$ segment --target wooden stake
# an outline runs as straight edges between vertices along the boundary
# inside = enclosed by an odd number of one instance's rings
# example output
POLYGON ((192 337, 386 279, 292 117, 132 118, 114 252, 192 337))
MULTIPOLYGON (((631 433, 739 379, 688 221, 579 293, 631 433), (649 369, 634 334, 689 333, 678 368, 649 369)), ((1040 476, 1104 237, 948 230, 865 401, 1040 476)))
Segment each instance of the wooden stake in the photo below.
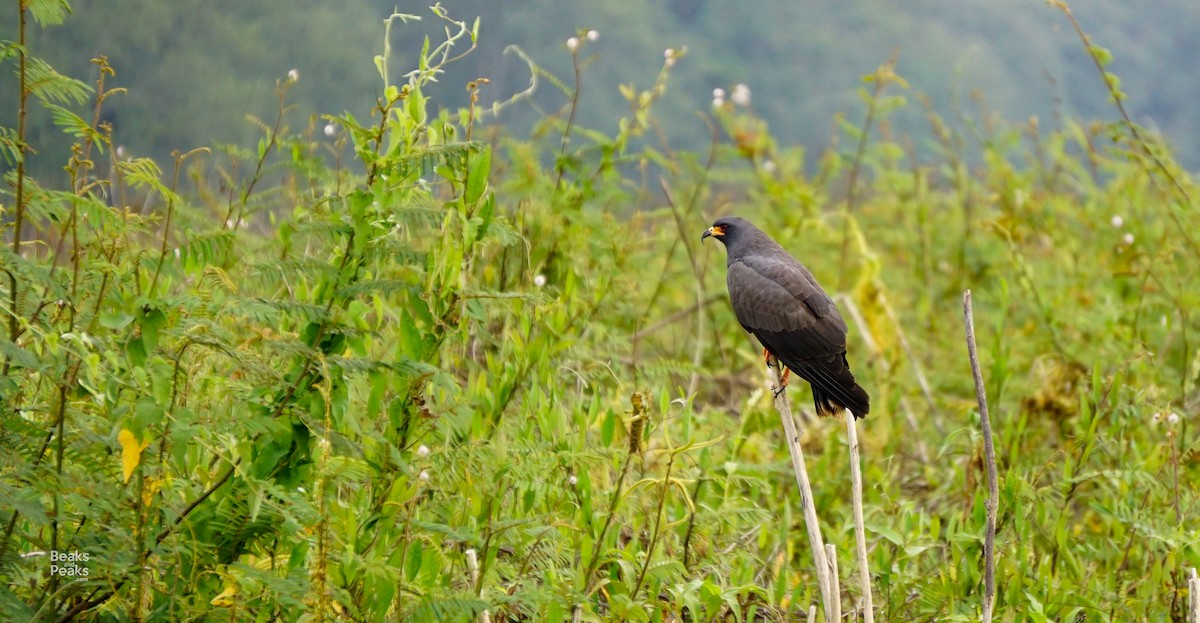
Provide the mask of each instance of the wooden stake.
POLYGON ((988 497, 985 503, 986 513, 984 600, 982 607, 982 623, 988 623, 992 620, 995 602, 995 542, 996 521, 999 501, 997 472, 993 439, 984 383, 977 355, 973 318, 971 290, 967 289, 963 296, 965 328, 968 352, 974 380, 980 414, 988 481, 988 497))
POLYGON ((1197 569, 1194 567, 1190 569, 1190 578, 1188 579, 1189 597, 1188 623, 1200 623, 1200 578, 1197 574, 1197 569))
POLYGON ((840 623, 841 617, 840 586, 836 550, 833 544, 825 544, 826 556, 829 566, 829 580, 831 583, 831 594, 833 597, 832 604, 826 606, 829 613, 828 620, 834 623, 840 623))
POLYGON ((863 489, 860 462, 860 450, 856 430, 856 418, 846 413, 845 417, 851 464, 852 492, 857 554, 859 569, 859 575, 864 623, 874 623, 873 614, 873 602, 863 515, 863 489))
POLYGON ((839 620, 840 608, 838 595, 834 591, 837 583, 830 576, 825 547, 821 534, 813 500, 812 492, 799 440, 799 436, 786 395, 786 391, 783 387, 780 362, 773 355, 769 361, 769 368, 775 393, 774 404, 781 417, 795 477, 800 491, 800 503, 806 526, 824 604, 826 623, 835 623, 839 620))
MULTIPOLYGON (((480 576, 480 570, 477 557, 477 552, 473 549, 467 549, 465 553, 467 564, 470 571, 473 585, 480 588, 479 578, 480 576)), ((479 623, 491 623, 489 611, 485 609, 480 612, 478 619, 479 623)))

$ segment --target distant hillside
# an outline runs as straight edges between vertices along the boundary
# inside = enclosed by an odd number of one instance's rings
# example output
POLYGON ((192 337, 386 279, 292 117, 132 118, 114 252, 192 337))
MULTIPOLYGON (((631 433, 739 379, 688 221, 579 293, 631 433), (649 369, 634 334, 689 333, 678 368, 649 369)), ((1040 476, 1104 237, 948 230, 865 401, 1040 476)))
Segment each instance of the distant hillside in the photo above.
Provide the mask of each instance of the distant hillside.
MULTIPOLYGON (((1098 74, 1063 14, 1039 0, 916 0, 899 4, 880 0, 840 3, 764 0, 748 4, 691 0, 621 4, 560 0, 509 2, 447 0, 443 5, 451 16, 469 21, 481 17, 479 48, 441 80, 443 100, 466 102, 465 82, 483 76, 491 81, 481 92, 484 105, 529 87, 530 73, 518 56, 502 52, 514 44, 557 78, 573 83, 565 41, 580 28, 596 29, 599 39, 584 46, 582 125, 607 128, 627 106, 617 89, 619 83, 651 84, 663 64, 665 48, 687 48, 687 56, 674 67, 667 97, 658 106, 672 125, 662 129, 676 147, 695 147, 708 141, 708 131, 694 114, 709 108, 713 87, 750 86, 753 105, 781 140, 802 143, 813 153, 828 144, 838 111, 861 123, 860 79, 896 52, 898 72, 946 118, 979 118, 982 110, 972 94, 1005 119, 1023 122, 1033 115, 1054 126, 1059 114, 1077 119, 1116 119, 1098 74)), ((297 106, 289 121, 301 127, 314 112, 367 114, 363 103, 380 88, 371 58, 382 48, 383 21, 395 4, 378 1, 260 0, 250 3, 227 0, 78 0, 66 26, 34 34, 31 47, 65 73, 93 80, 89 58, 105 53, 119 73, 115 82, 131 90, 108 109, 119 139, 132 152, 164 157, 172 149, 250 140, 255 133, 245 116, 271 116, 275 103, 272 86, 292 68, 302 76, 288 97, 297 106)), ((1193 141, 1200 121, 1192 110, 1200 95, 1200 81, 1188 69, 1200 59, 1200 41, 1193 32, 1200 19, 1200 4, 1190 0, 1163 0, 1142 7, 1115 0, 1095 0, 1072 7, 1086 30, 1114 55, 1111 70, 1120 76, 1134 119, 1167 135, 1189 167, 1200 166, 1200 146, 1193 141)), ((425 32, 440 33, 443 26, 422 3, 400 8, 423 19, 393 28, 394 67, 407 67, 425 32)), ((537 96, 490 121, 524 133, 541 114, 558 110, 567 100, 549 81, 541 79, 537 96)), ((909 109, 895 118, 891 131, 923 138, 928 128, 921 106, 911 96, 909 109)), ((34 118, 31 136, 40 145, 54 144, 47 119, 34 118)), ((13 10, 0 15, 0 38, 14 38, 13 10)), ((12 89, 2 89, 0 101, 11 102, 12 89)), ((13 106, 1 108, 7 125, 13 106)))

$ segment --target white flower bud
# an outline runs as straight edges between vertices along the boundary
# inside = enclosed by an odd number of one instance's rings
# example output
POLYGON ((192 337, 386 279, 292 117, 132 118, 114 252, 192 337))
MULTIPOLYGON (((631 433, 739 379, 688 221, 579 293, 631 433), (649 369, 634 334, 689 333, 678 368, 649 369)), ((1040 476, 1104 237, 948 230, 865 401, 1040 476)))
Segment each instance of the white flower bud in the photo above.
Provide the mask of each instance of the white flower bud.
POLYGON ((571 475, 568 480, 568 482, 569 486, 574 487, 577 485, 578 480, 576 476, 575 475, 571 475))
POLYGON ((749 106, 751 97, 750 89, 744 84, 739 84, 735 86, 731 99, 737 106, 749 106))
POLYGON ((418 475, 419 480, 427 483, 430 479, 430 473, 426 470, 421 470, 418 475))
POLYGON ((569 50, 574 51, 578 49, 579 45, 579 39, 575 37, 572 37, 567 40, 566 44, 569 50))
POLYGON ((422 444, 417 449, 416 453, 419 458, 423 458, 427 457, 430 453, 430 449, 426 446, 422 444))
POLYGON ((299 78, 299 74, 298 70, 293 68, 287 72, 288 82, 297 82, 299 78))
POLYGON ((726 95, 725 89, 717 87, 719 88, 714 88, 712 94, 714 99, 723 99, 726 95))
POLYGON ((336 135, 337 129, 333 123, 329 123, 324 126, 324 133, 326 137, 332 137, 336 135))
POLYGON ((1167 423, 1172 426, 1176 425, 1180 422, 1180 417, 1177 413, 1173 412, 1166 417, 1167 423))
POLYGON ((586 34, 586 38, 590 41, 597 41, 600 36, 597 30, 591 29, 586 34))
POLYGON ((1132 233, 1126 233, 1122 238, 1123 243, 1126 245, 1132 245, 1135 239, 1132 233))
POLYGON ((1123 217, 1119 215, 1114 215, 1111 219, 1111 223, 1114 228, 1121 228, 1124 223, 1123 217))
POLYGON ((533 282, 536 287, 540 288, 545 286, 547 280, 545 276, 541 274, 539 274, 534 277, 533 282))

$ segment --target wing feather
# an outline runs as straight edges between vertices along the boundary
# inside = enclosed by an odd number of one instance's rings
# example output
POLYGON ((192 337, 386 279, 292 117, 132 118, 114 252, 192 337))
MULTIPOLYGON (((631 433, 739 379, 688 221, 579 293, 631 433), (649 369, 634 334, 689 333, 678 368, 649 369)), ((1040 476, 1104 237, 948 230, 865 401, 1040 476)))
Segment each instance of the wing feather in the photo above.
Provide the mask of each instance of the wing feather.
POLYGON ((789 256, 790 262, 755 255, 730 263, 728 267, 727 282, 733 309, 740 323, 749 331, 756 334, 767 348, 783 359, 807 359, 845 352, 847 327, 833 303, 806 270, 789 256), (765 334, 772 334, 768 345, 765 334))

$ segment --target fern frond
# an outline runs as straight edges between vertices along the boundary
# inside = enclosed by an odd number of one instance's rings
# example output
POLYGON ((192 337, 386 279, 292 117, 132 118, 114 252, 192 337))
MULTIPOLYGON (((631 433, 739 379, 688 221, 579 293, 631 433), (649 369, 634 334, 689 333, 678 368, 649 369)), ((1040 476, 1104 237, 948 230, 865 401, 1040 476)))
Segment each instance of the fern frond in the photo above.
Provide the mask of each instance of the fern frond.
POLYGON ((457 170, 464 170, 467 165, 467 159, 470 154, 479 152, 483 149, 484 143, 475 141, 445 145, 439 145, 415 149, 397 158, 393 164, 400 177, 405 178, 414 174, 420 174, 430 171, 439 166, 447 166, 457 170))
POLYGON ((54 26, 61 25, 65 19, 66 15, 71 13, 71 9, 67 0, 28 0, 24 4, 37 23, 41 26, 54 26))
POLYGON ((2 156, 5 163, 11 166, 15 166, 21 156, 20 151, 20 144, 16 130, 12 128, 0 126, 0 156, 2 156))
POLYGON ((275 282, 287 280, 298 275, 314 279, 324 278, 331 280, 337 277, 338 269, 336 265, 325 260, 308 257, 293 257, 275 261, 260 263, 253 266, 252 273, 261 278, 275 282))
POLYGON ((29 92, 45 104, 84 104, 92 92, 90 87, 81 81, 61 75, 46 62, 36 57, 27 57, 26 75, 29 92))
POLYGON ((488 607, 488 602, 477 598, 448 598, 426 597, 417 607, 404 616, 402 620, 421 621, 468 621, 473 619, 482 611, 488 607))
POLYGON ((324 320, 328 318, 327 309, 325 305, 321 305, 291 301, 272 299, 260 299, 255 299, 260 304, 289 316, 301 319, 308 322, 324 320))
POLYGON ((102 154, 105 146, 102 136, 86 121, 66 108, 52 103, 46 103, 45 107, 50 111, 53 124, 61 129, 67 134, 81 139, 86 138, 91 140, 96 149, 102 154))
POLYGON ((227 230, 219 230, 197 234, 190 231, 185 233, 186 242, 179 247, 179 257, 185 271, 193 271, 214 264, 220 264, 229 254, 235 241, 234 232, 227 230))
POLYGON ((0 336, 0 354, 9 360, 14 366, 31 370, 38 369, 41 363, 38 358, 28 351, 7 339, 0 336))
POLYGON ((372 294, 388 294, 413 287, 413 282, 408 280, 392 279, 373 279, 371 280, 361 280, 343 287, 338 292, 338 297, 351 298, 372 294))

